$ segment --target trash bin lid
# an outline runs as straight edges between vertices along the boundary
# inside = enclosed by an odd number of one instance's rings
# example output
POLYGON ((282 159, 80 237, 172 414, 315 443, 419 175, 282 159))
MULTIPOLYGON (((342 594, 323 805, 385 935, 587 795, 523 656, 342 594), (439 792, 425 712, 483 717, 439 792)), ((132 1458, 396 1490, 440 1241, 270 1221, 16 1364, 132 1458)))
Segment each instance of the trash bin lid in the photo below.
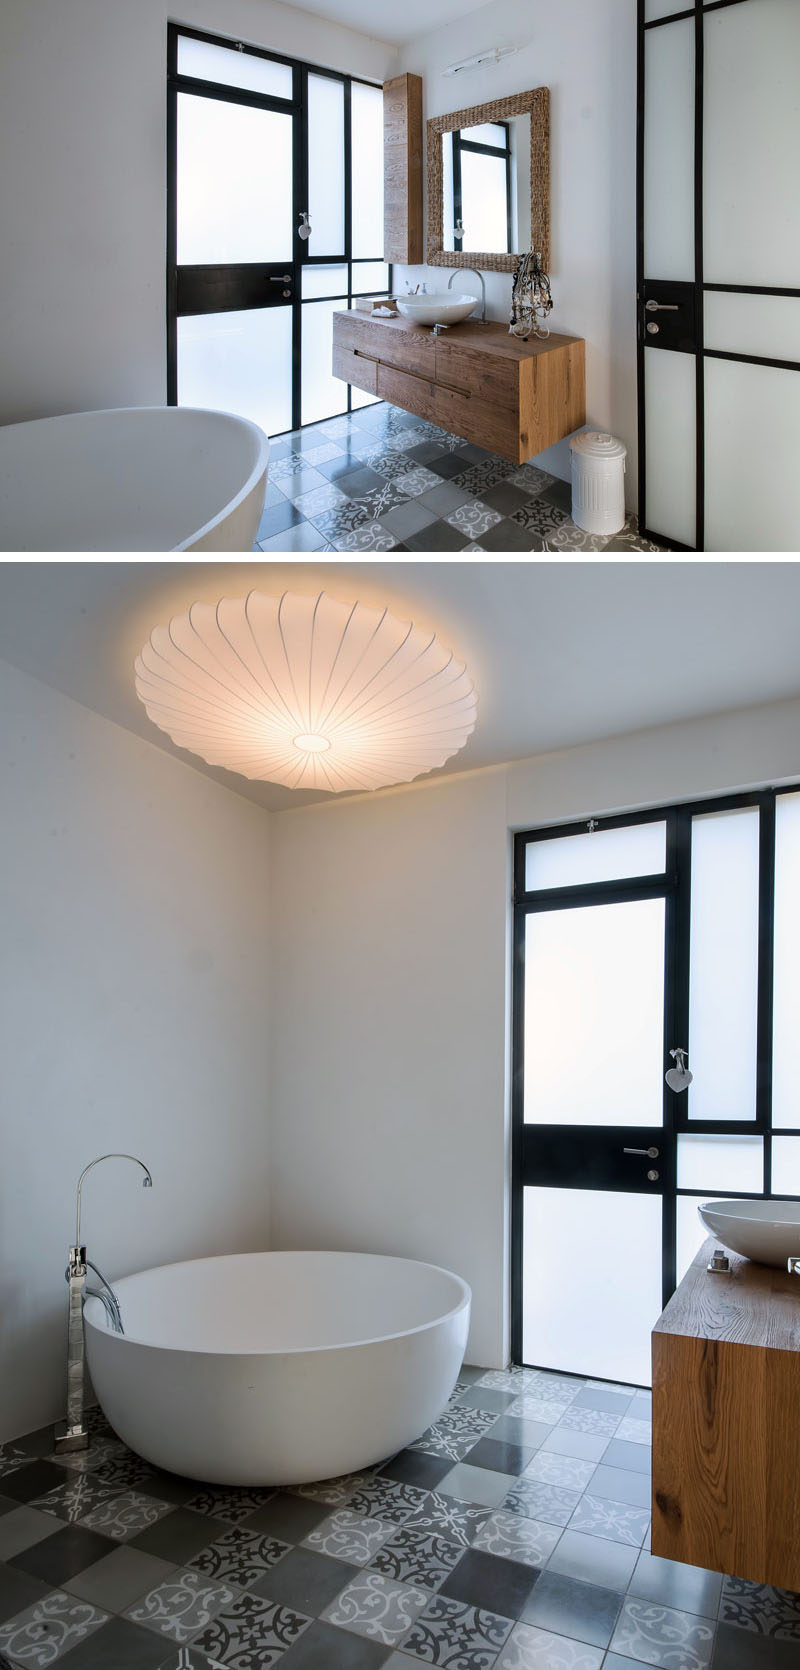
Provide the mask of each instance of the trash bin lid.
POLYGON ((627 446, 606 432, 584 431, 572 437, 570 441, 570 448, 583 456, 604 459, 625 458, 627 454, 627 446))

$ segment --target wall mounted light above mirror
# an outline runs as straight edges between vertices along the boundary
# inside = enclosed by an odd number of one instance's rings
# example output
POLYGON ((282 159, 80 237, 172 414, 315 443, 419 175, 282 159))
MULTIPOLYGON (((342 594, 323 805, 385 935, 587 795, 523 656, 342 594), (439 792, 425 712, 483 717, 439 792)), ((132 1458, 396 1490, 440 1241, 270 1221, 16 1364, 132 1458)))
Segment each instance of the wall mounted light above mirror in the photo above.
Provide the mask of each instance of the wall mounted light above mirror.
POLYGON ((531 249, 540 254, 543 266, 549 267, 549 88, 539 88, 428 120, 427 127, 427 264, 514 272, 520 254, 531 249))

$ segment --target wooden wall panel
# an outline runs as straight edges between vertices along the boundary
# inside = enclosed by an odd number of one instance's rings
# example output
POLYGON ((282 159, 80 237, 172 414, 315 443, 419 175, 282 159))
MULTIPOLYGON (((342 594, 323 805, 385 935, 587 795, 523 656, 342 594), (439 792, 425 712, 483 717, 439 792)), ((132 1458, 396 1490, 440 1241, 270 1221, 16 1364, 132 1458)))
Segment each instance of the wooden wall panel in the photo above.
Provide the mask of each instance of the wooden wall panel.
POLYGON ((422 263, 424 259, 423 230, 423 166, 422 77, 406 73, 390 80, 383 85, 384 107, 384 257, 385 261, 411 265, 422 263))

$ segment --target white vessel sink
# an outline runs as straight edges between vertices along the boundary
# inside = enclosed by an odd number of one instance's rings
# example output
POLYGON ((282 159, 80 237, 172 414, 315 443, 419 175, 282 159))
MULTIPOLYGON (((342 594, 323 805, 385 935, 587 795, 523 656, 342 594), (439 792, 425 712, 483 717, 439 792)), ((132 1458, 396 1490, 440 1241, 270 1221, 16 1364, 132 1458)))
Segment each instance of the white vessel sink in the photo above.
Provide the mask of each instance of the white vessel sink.
POLYGON ((477 297, 465 294, 458 295, 447 292, 412 295, 396 299, 397 310, 405 317, 420 325, 431 326, 435 324, 454 325, 466 319, 477 304, 477 297))
POLYGON ((699 1216, 712 1235, 726 1248, 759 1263, 784 1268, 789 1257, 800 1258, 800 1201, 731 1199, 698 1205, 699 1216))

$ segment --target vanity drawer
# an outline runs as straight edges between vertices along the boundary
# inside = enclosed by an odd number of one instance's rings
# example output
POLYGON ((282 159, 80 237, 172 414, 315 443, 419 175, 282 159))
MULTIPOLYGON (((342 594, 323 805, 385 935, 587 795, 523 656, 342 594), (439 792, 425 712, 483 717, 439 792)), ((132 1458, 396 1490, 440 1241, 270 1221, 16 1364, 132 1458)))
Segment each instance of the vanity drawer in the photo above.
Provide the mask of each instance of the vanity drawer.
POLYGON ((334 341, 358 351, 394 368, 427 376, 433 381, 435 374, 435 342, 429 331, 401 328, 388 321, 375 322, 352 311, 346 314, 335 314, 334 319, 334 341))
POLYGON ((521 461, 519 434, 519 412, 515 402, 504 407, 488 404, 481 391, 465 394, 439 383, 436 389, 435 420, 441 427, 488 451, 516 463, 521 461))
POLYGON ((416 373, 405 371, 381 362, 377 369, 377 393, 379 398, 401 407, 417 416, 434 421, 435 417, 437 389, 435 383, 416 373))
POLYGON ((469 394, 483 403, 509 410, 517 407, 519 388, 519 365, 515 358, 506 359, 501 352, 487 353, 481 350, 462 346, 457 342, 439 338, 436 343, 436 380, 440 385, 469 394))
POLYGON ((377 394, 377 362, 361 355, 353 348, 341 345, 334 339, 332 366, 333 375, 373 395, 377 394))

